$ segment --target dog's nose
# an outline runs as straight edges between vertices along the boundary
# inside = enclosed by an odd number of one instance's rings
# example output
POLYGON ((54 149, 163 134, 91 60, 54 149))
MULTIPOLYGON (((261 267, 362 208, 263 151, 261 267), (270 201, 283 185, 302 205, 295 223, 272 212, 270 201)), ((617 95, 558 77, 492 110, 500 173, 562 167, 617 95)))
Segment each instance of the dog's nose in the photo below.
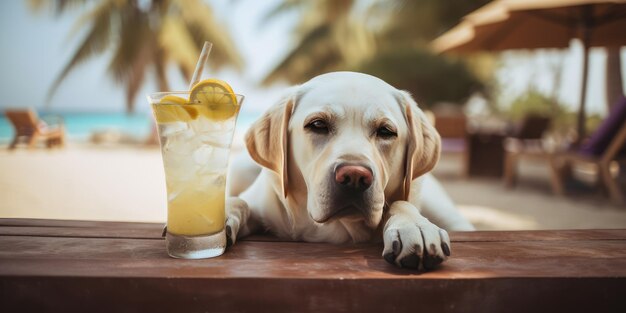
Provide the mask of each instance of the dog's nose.
POLYGON ((369 188, 372 183, 373 177, 372 171, 364 166, 347 164, 338 166, 335 172, 335 181, 339 184, 353 189, 359 191, 364 191, 369 188))

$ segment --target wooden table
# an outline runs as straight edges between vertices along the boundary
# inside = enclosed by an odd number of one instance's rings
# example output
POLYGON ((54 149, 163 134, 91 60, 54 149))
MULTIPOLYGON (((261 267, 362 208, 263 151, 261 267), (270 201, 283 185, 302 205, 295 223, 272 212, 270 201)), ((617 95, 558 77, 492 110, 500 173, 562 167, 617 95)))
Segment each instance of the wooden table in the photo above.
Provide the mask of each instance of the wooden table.
POLYGON ((0 312, 203 312, 207 311, 332 312, 389 312, 400 311, 433 312, 551 312, 571 311, 600 312, 606 311, 626 312, 626 230, 540 231, 452 233, 452 257, 437 270, 424 273, 395 268, 383 261, 380 244, 337 245, 278 241, 268 237, 256 237, 240 242, 221 257, 202 260, 178 260, 166 256, 160 224, 8 219, 0 219, 0 312))

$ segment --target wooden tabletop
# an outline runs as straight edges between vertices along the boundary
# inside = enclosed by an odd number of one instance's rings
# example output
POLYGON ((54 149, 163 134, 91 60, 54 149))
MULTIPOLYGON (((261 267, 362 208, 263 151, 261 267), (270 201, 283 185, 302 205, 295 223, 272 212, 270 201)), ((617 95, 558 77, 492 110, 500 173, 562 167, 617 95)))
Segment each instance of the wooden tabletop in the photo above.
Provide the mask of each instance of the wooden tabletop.
POLYGON ((234 311, 337 312, 391 312, 395 311, 458 312, 484 311, 502 312, 607 311, 626 312, 626 230, 501 231, 451 233, 452 257, 435 271, 423 273, 397 268, 383 261, 381 244, 338 245, 279 241, 271 237, 257 236, 239 242, 221 257, 201 260, 184 260, 168 258, 161 234, 162 224, 14 219, 0 219, 0 312, 54 311, 109 312, 229 312, 234 311))

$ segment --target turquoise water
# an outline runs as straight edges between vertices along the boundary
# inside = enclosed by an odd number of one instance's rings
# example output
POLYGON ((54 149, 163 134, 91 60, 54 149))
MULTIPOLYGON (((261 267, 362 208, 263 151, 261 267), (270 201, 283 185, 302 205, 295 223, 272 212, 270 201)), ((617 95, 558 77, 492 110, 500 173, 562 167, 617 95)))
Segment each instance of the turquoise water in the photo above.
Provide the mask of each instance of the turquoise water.
MULTIPOLYGON (((61 117, 70 140, 88 140, 91 134, 95 131, 111 129, 117 130, 136 138, 146 138, 151 133, 152 114, 146 114, 106 113, 51 113, 39 112, 38 115, 45 120, 47 120, 55 116, 61 117)), ((9 142, 15 133, 11 124, 3 114, 0 118, 0 142, 9 142)), ((237 129, 246 129, 258 116, 252 115, 241 114, 238 118, 237 129)))

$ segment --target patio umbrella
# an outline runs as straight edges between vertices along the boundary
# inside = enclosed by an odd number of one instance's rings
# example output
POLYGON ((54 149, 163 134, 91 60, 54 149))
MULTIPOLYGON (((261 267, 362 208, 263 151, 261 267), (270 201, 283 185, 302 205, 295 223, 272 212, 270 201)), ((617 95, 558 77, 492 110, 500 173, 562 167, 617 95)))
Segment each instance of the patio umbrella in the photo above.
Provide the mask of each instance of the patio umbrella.
POLYGON ((438 52, 456 52, 497 51, 514 49, 559 48, 568 47, 571 38, 578 38, 582 43, 584 51, 582 84, 579 107, 577 126, 580 141, 584 136, 585 109, 584 102, 587 90, 589 47, 626 45, 626 0, 498 0, 490 3, 464 17, 461 23, 432 42, 431 47, 438 52))

